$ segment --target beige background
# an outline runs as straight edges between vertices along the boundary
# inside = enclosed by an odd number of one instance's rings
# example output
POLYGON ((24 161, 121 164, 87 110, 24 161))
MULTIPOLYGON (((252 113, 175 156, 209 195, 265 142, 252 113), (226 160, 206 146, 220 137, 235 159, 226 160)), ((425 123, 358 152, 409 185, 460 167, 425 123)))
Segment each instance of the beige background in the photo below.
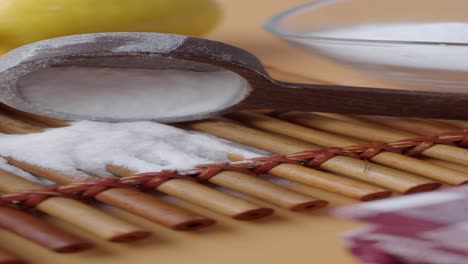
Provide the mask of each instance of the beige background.
MULTIPOLYGON (((101 264, 108 263, 118 264, 139 263, 202 263, 206 264, 217 263, 268 263, 272 264, 281 263, 329 263, 349 264, 358 263, 343 248, 338 239, 339 234, 358 225, 326 216, 325 211, 312 213, 292 213, 276 208, 277 214, 273 217, 253 222, 242 222, 229 219, 210 213, 200 208, 190 207, 220 221, 217 226, 197 232, 189 233, 171 231, 137 217, 131 216, 115 209, 104 208, 111 213, 152 230, 154 234, 151 239, 131 244, 114 244, 95 240, 89 236, 97 245, 96 249, 77 254, 65 255, 51 253, 6 232, 0 231, 0 244, 15 253, 34 263, 40 264, 73 263, 101 264)), ((305 1, 291 0, 286 1, 274 0, 220 0, 224 10, 223 21, 208 37, 239 46, 259 56, 264 63, 312 78, 333 82, 360 85, 380 84, 359 74, 293 49, 263 30, 261 25, 270 16, 282 10, 305 1)), ((309 193, 331 201, 334 205, 351 202, 343 198, 308 188, 309 193)), ((72 230, 82 235, 80 230, 72 230)), ((69 229, 63 223, 57 223, 69 229)))

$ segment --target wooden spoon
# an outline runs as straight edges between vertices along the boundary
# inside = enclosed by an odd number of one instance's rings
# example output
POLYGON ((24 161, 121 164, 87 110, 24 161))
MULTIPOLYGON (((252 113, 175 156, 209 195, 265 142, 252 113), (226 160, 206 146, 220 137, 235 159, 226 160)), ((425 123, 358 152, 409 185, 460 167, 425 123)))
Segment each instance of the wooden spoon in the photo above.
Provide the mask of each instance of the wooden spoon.
MULTIPOLYGON (((205 39, 176 35, 152 33, 98 33, 63 37, 34 43, 14 50, 0 59, 0 101, 19 110, 52 117, 71 120, 87 119, 106 121, 153 120, 160 122, 174 122, 200 119, 229 112, 255 108, 265 108, 279 110, 294 110, 357 114, 456 119, 468 119, 468 95, 446 93, 325 85, 290 83, 274 80, 268 75, 260 61, 250 53, 230 45, 205 39), (154 118, 126 118, 102 116, 88 116, 51 110, 44 106, 39 106, 23 98, 18 83, 23 76, 45 68, 63 66, 103 67, 156 69, 161 70, 174 69, 199 72, 216 71, 229 71, 234 78, 242 78, 243 84, 234 95, 226 93, 226 98, 216 98, 229 103, 198 112, 194 111, 181 115, 173 115, 166 113, 164 117, 159 117, 157 112, 154 118)), ((202 105, 212 99, 207 96, 194 96, 193 100, 202 105)), ((183 103, 174 102, 174 108, 179 109, 186 107, 183 103)), ((168 88, 166 93, 179 92, 181 90, 168 88)), ((154 98, 155 105, 161 102, 165 98, 154 98)), ((82 106, 87 107, 85 101, 82 106)))

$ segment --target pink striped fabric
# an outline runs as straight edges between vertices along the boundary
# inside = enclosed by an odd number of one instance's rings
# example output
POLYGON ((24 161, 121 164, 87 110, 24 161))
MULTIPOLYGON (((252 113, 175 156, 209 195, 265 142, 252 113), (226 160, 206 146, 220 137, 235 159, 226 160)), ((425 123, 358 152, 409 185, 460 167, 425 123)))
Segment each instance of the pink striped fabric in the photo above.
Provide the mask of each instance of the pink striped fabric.
POLYGON ((371 223, 369 227, 353 231, 344 236, 345 243, 352 253, 364 263, 372 264, 468 264, 468 186, 450 188, 440 191, 412 195, 338 208, 333 213, 339 217, 371 223))

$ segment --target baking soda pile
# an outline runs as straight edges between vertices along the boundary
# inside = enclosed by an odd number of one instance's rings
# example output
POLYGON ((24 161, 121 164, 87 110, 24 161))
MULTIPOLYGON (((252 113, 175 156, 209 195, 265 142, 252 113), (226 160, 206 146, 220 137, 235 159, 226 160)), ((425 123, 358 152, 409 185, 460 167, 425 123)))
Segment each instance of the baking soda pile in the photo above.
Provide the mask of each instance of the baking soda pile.
MULTIPOLYGON (((189 169, 196 165, 218 162, 227 161, 226 154, 231 153, 239 154, 248 158, 262 155, 262 152, 208 135, 200 133, 188 131, 170 126, 153 122, 136 122, 114 123, 82 121, 72 123, 69 127, 48 129, 41 133, 22 135, 0 135, 0 154, 4 156, 10 156, 16 159, 78 176, 83 175, 83 171, 92 173, 102 177, 111 176, 106 170, 106 166, 110 164, 126 166, 130 169, 140 172, 157 171, 168 169, 189 169)), ((35 179, 30 175, 18 170, 1 160, 0 168, 30 179, 35 179)))

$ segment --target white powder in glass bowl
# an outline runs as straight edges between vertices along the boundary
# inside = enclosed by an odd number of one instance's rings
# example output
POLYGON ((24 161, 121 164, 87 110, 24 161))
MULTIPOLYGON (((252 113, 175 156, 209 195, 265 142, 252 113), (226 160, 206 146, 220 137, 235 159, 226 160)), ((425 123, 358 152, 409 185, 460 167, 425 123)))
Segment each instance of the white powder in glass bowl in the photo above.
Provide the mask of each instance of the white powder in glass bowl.
POLYGON ((382 23, 362 24, 332 28, 328 28, 304 34, 304 37, 288 37, 289 40, 311 50, 313 52, 346 64, 354 68, 361 69, 372 74, 376 77, 405 85, 428 88, 438 91, 447 89, 466 90, 468 86, 468 64, 465 59, 468 55, 468 23, 462 22, 431 22, 425 23, 409 22, 407 23, 382 23))
POLYGON ((454 22, 445 22, 441 23, 386 23, 360 24, 348 27, 332 28, 316 32, 310 35, 327 37, 369 40, 375 40, 406 41, 430 42, 453 43, 468 43, 468 23, 454 22))

